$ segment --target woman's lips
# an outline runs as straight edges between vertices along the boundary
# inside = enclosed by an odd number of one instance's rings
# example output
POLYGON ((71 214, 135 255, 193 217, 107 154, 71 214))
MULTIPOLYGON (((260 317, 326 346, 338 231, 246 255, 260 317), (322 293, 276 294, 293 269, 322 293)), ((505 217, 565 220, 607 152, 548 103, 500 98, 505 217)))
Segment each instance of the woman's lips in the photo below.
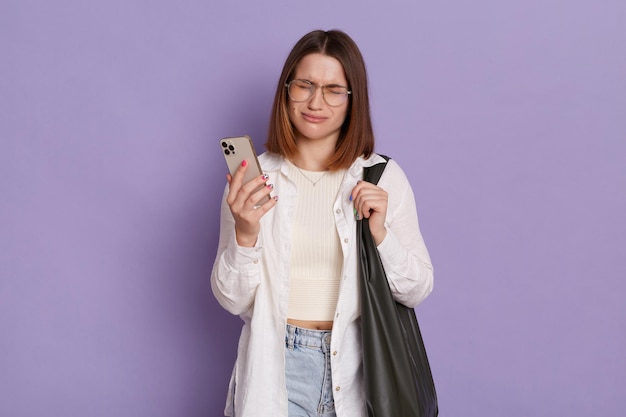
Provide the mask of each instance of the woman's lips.
POLYGON ((325 117, 310 115, 311 114, 302 113, 302 118, 311 123, 320 123, 326 120, 326 118, 325 117))

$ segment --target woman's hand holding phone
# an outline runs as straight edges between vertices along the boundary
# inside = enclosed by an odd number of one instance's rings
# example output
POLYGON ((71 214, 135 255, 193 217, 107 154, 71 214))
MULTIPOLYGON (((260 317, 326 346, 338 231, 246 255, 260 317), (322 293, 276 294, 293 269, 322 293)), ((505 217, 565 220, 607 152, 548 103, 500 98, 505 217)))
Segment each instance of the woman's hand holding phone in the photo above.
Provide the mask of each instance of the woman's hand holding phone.
POLYGON ((242 182, 248 167, 247 161, 244 160, 233 176, 228 173, 229 192, 227 197, 227 201, 235 221, 235 229, 237 242, 240 246, 253 247, 256 243, 260 229, 260 218, 277 204, 277 197, 264 199, 270 195, 273 188, 272 184, 266 185, 267 176, 263 175, 255 177, 246 183, 242 182), (259 205, 259 201, 266 201, 259 205))
POLYGON ((249 136, 223 138, 219 142, 229 170, 227 177, 229 185, 229 193, 227 197, 227 202, 235 221, 235 228, 237 243, 241 246, 251 247, 255 245, 260 231, 260 218, 277 203, 277 197, 271 198, 270 194, 274 186, 266 184, 268 177, 262 173, 253 144, 249 136))

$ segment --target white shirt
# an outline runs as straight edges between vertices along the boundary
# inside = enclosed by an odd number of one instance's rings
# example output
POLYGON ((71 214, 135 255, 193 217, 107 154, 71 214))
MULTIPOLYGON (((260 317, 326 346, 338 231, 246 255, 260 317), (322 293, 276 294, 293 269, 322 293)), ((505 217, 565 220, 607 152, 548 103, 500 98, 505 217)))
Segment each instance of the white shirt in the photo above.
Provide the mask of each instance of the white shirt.
MULTIPOLYGON (((233 314, 240 315, 244 322, 238 346, 237 358, 230 383, 225 415, 239 417, 288 417, 287 394, 284 369, 285 335, 289 289, 289 268, 292 222, 297 190, 290 179, 287 164, 281 156, 265 153, 259 157, 263 171, 269 175, 268 183, 274 184, 273 194, 280 196, 277 205, 261 218, 261 230, 255 248, 241 247, 236 244, 233 217, 224 198, 222 203, 219 245, 211 277, 211 287, 216 298, 222 307, 233 314)), ((358 158, 347 171, 333 206, 333 211, 338 234, 342 243, 343 267, 340 292, 333 323, 331 347, 331 365, 336 417, 367 417, 362 372, 358 262, 356 247, 356 222, 350 197, 351 191, 363 175, 363 168, 385 160, 374 153, 369 159, 358 158)), ((394 299, 413 308, 433 290, 433 268, 419 229, 413 193, 405 174, 394 160, 390 160, 378 184, 387 191, 389 199, 385 225, 387 229, 386 237, 378 248, 394 299)))

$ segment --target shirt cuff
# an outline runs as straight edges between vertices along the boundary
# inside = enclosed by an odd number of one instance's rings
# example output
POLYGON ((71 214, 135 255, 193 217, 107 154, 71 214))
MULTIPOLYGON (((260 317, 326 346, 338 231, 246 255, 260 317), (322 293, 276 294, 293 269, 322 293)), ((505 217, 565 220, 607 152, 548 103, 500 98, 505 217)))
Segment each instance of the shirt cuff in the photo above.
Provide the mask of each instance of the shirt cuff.
POLYGON ((232 266, 234 270, 237 270, 241 272, 256 272, 260 266, 262 250, 262 246, 257 242, 254 247, 244 247, 237 244, 236 239, 233 232, 232 240, 233 238, 233 244, 228 245, 225 255, 225 259, 227 264, 232 266))

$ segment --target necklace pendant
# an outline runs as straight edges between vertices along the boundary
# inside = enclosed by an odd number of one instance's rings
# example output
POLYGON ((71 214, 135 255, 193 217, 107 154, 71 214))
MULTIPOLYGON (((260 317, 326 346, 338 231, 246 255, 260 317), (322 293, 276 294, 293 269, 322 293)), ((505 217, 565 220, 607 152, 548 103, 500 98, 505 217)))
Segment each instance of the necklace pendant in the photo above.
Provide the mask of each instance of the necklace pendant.
POLYGON ((323 178, 328 172, 329 171, 324 171, 321 176, 319 176, 316 180, 312 180, 303 170, 296 166, 297 169, 300 173, 308 182, 312 184, 313 188, 314 187, 316 186, 318 182, 320 182, 323 178))

